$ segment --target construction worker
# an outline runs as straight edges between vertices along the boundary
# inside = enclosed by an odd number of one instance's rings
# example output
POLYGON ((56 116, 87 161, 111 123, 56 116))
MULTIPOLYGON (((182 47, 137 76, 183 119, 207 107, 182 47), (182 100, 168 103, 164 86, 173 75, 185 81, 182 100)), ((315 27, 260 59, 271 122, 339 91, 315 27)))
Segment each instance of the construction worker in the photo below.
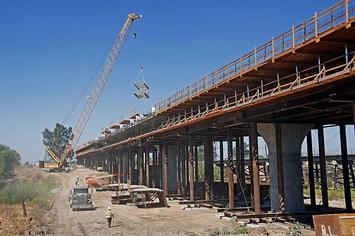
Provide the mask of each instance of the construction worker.
POLYGON ((80 178, 79 175, 76 177, 76 180, 75 185, 77 186, 80 178))
POLYGON ((109 229, 110 228, 111 228, 112 217, 113 218, 114 218, 114 214, 112 212, 111 207, 108 207, 106 213, 106 217, 109 229))

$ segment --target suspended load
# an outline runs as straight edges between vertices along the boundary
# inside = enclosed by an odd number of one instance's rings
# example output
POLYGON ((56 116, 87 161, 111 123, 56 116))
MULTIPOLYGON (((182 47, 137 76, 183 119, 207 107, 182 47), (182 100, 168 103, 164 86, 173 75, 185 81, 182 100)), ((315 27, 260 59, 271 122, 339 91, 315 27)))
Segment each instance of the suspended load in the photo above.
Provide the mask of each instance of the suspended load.
POLYGON ((143 66, 141 66, 139 73, 137 77, 137 81, 134 84, 134 85, 136 89, 136 93, 133 94, 140 100, 148 99, 149 97, 149 87, 145 82, 143 70, 143 66), (139 79, 142 78, 141 80, 139 79))

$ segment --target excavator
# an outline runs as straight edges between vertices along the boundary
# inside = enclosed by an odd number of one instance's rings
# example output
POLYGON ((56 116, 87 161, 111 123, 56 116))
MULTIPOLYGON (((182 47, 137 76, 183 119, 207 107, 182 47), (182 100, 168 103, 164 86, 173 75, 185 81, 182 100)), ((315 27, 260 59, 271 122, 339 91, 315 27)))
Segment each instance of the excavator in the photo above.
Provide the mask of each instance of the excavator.
POLYGON ((49 163, 44 163, 44 168, 55 169, 62 169, 66 165, 68 158, 75 154, 75 148, 96 104, 111 73, 113 68, 117 61, 119 55, 124 45, 131 28, 134 22, 143 16, 136 13, 130 13, 120 31, 116 37, 112 47, 109 52, 102 67, 101 67, 96 80, 96 83, 90 95, 86 101, 85 105, 77 122, 73 131, 73 136, 65 146, 64 150, 60 156, 57 156, 49 147, 45 147, 46 151, 51 158, 54 162, 49 163))

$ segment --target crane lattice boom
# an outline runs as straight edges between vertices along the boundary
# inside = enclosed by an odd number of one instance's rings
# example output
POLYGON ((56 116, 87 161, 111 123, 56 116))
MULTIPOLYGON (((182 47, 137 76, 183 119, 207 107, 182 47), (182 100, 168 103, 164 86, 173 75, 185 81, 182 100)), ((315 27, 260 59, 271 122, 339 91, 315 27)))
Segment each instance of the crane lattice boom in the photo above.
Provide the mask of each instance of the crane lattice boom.
POLYGON ((82 133, 89 119, 96 104, 109 77, 116 62, 122 48, 126 40, 127 36, 134 21, 141 18, 142 16, 135 13, 130 13, 128 17, 120 31, 117 36, 114 42, 113 46, 109 52, 107 57, 101 69, 95 86, 87 100, 83 110, 77 122, 73 131, 73 137, 66 146, 64 151, 60 158, 59 166, 63 165, 69 155, 74 149, 79 140, 82 133))

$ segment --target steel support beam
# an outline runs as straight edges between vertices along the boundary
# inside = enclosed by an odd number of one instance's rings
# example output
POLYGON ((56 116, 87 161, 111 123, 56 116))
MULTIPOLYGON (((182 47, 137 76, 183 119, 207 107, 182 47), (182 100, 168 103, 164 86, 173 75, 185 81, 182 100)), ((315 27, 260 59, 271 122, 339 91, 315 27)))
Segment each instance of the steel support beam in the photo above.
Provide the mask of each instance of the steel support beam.
POLYGON ((322 201, 324 209, 329 207, 328 196, 327 178, 326 173, 326 168, 325 151, 324 136, 324 132, 323 125, 319 125, 321 126, 318 126, 318 135, 319 155, 320 168, 321 178, 321 183, 322 201))
POLYGON ((241 191, 240 184, 240 164, 241 160, 240 159, 240 143, 239 136, 236 136, 235 146, 236 154, 235 153, 236 158, 235 165, 235 169, 237 180, 236 192, 238 195, 241 191))
POLYGON ((145 167, 146 181, 146 185, 147 187, 151 187, 150 180, 150 164, 149 166, 150 162, 150 147, 148 146, 146 147, 145 156, 145 167))
POLYGON ((261 213, 260 196, 260 192, 259 173, 258 152, 258 145, 257 124, 255 123, 251 123, 250 132, 251 148, 252 166, 253 172, 252 174, 253 190, 254 206, 255 214, 259 214, 261 213))
POLYGON ((162 190, 163 188, 163 145, 160 144, 159 147, 159 153, 158 158, 159 160, 158 159, 159 165, 159 185, 162 190))
POLYGON ((346 210, 348 211, 352 211, 352 202, 350 184, 349 168, 348 157, 347 149, 346 132, 346 127, 343 123, 339 126, 340 132, 340 143, 341 147, 342 163, 343 175, 344 191, 346 210))
POLYGON ((152 149, 153 155, 152 176, 152 187, 155 188, 157 187, 157 151, 154 146, 152 149))
POLYGON ((223 183, 224 183, 224 156, 223 158, 224 154, 223 145, 223 141, 221 141, 219 142, 220 148, 220 182, 223 183))
POLYGON ((240 176, 242 188, 244 189, 246 184, 245 181, 245 158, 244 153, 245 151, 244 138, 242 135, 240 138, 240 146, 239 144, 240 152, 240 176))
POLYGON ((233 152, 232 137, 230 133, 228 133, 227 135, 227 139, 228 157, 227 171, 228 179, 228 199, 229 205, 228 203, 229 208, 234 208, 234 184, 233 165, 233 152))
POLYGON ((280 212, 284 213, 286 209, 285 208, 285 201, 284 182, 284 171, 283 164, 282 145, 282 131, 281 124, 277 123, 276 125, 275 123, 276 144, 276 155, 277 163, 278 189, 279 209, 280 212))
POLYGON ((188 150, 188 158, 189 166, 188 164, 189 182, 189 187, 190 201, 194 201, 195 200, 194 185, 194 160, 193 151, 192 140, 190 137, 189 141, 188 150))
POLYGON ((312 139, 312 135, 311 130, 307 136, 307 151, 308 169, 308 178, 310 195, 311 207, 314 209, 316 206, 315 184, 314 177, 314 171, 313 154, 312 139))
POLYGON ((205 200, 212 200, 214 196, 213 191, 214 191, 213 180, 213 143, 210 137, 205 137, 204 142, 204 165, 205 181, 204 179, 205 185, 205 200))
POLYGON ((195 170, 194 172, 195 176, 195 181, 198 182, 199 182, 198 173, 199 166, 197 165, 199 164, 198 157, 198 147, 196 146, 194 146, 194 154, 195 160, 194 164, 195 170))
POLYGON ((133 175, 132 176, 133 172, 133 167, 132 169, 133 162, 132 153, 130 147, 128 150, 128 168, 127 183, 130 185, 134 184, 133 183, 132 179, 133 175))
POLYGON ((177 143, 177 194, 180 195, 183 193, 182 188, 183 185, 182 180, 182 162, 181 147, 181 143, 179 140, 177 143))
POLYGON ((164 143, 163 146, 162 160, 163 168, 163 173, 162 180, 164 193, 167 195, 168 193, 168 144, 166 143, 164 143))

